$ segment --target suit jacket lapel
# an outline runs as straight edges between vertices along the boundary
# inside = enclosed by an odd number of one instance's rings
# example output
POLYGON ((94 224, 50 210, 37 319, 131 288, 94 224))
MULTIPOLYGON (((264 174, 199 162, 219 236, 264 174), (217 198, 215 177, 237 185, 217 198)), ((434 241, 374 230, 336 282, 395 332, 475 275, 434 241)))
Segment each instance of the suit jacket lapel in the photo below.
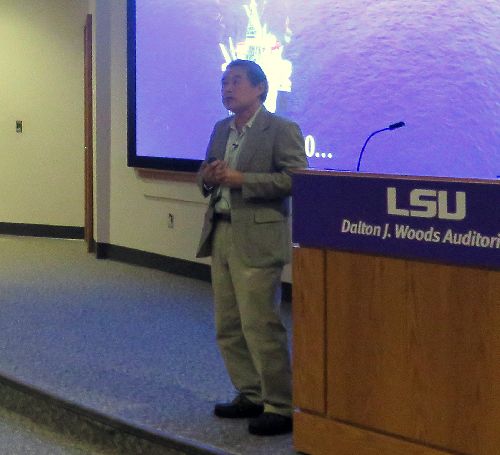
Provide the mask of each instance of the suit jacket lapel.
POLYGON ((237 170, 244 171, 252 160, 255 153, 260 149, 262 149, 266 141, 266 136, 265 131, 268 129, 271 115, 262 105, 261 111, 257 115, 251 128, 249 129, 238 158, 237 167, 236 165, 237 170))
POLYGON ((224 160, 225 152, 228 139, 230 131, 230 125, 231 117, 230 117, 224 121, 217 130, 213 142, 212 150, 211 156, 212 156, 219 160, 224 160))

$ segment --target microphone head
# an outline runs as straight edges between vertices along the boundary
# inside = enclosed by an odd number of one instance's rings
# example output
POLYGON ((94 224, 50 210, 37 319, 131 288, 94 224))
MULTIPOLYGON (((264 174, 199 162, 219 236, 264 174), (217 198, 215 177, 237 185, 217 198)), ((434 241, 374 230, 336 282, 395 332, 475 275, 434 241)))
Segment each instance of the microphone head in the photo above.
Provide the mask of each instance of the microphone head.
POLYGON ((405 122, 402 121, 389 125, 389 130, 392 130, 405 126, 405 122))

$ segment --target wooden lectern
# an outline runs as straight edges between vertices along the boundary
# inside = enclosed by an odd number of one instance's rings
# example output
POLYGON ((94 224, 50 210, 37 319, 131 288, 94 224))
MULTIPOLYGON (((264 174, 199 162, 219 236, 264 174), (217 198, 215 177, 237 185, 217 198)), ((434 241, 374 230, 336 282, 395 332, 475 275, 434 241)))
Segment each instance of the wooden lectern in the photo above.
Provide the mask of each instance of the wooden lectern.
MULTIPOLYGON (((295 248, 293 258, 293 304, 294 430, 294 447, 298 451, 314 455, 500 455, 500 269, 498 265, 500 252, 491 229, 500 236, 500 185, 496 182, 468 181, 340 174, 317 171, 303 171, 294 175, 293 215, 295 248), (415 217, 415 231, 439 232, 440 242, 402 238, 393 238, 390 246, 380 237, 367 239, 365 234, 344 232, 347 220, 368 219, 378 203, 392 230, 410 223, 409 218, 386 215, 387 188, 398 188, 401 183, 409 191, 433 188, 437 191, 464 192, 467 198, 467 215, 485 211, 483 205, 475 211, 475 191, 487 190, 491 209, 478 222, 493 221, 488 227, 476 225, 468 230, 457 221, 450 221, 452 232, 473 235, 478 246, 448 245, 444 236, 447 228, 438 221, 415 217), (487 254, 486 265, 454 264, 440 256, 441 247, 467 263, 477 254, 487 254), (359 213, 325 215, 324 209, 336 210, 335 198, 351 199, 359 213), (329 239, 333 230, 343 242, 343 236, 351 236, 349 245, 332 246, 329 239), (322 205, 320 191, 339 187, 343 188, 322 205), (308 229, 323 231, 323 237, 309 242, 308 229), (362 183, 367 187, 359 191, 359 199, 349 191, 362 183), (417 257, 404 257, 409 247, 417 257), (376 253, 371 252, 369 241, 373 243, 376 253), (358 242, 364 251, 355 251, 358 242), (370 178, 376 186, 370 189, 370 178)), ((404 207, 404 197, 396 203, 404 207)))

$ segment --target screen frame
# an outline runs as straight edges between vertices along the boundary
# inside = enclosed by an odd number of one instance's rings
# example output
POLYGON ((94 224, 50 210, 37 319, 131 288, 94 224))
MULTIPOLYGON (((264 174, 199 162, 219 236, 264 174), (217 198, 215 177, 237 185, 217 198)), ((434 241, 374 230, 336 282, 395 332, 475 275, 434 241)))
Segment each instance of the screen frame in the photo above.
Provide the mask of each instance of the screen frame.
POLYGON ((137 149, 136 96, 137 94, 136 87, 136 0, 127 0, 127 166, 129 167, 186 172, 197 172, 203 160, 195 159, 189 159, 169 157, 154 157, 139 155, 137 153, 137 149))

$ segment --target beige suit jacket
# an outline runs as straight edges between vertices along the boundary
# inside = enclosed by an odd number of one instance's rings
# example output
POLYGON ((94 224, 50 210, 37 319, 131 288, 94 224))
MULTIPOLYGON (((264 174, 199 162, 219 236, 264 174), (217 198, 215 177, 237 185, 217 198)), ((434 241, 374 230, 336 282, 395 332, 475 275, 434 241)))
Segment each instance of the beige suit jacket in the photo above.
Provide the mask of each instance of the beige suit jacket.
MULTIPOLYGON (((290 261, 290 232, 287 220, 289 213, 289 197, 291 193, 291 170, 308 167, 303 137, 298 125, 269 112, 263 107, 257 115, 251 128, 247 131, 244 143, 240 151, 236 169, 244 173, 244 182, 242 188, 231 190, 231 209, 233 244, 243 261, 250 267, 258 267, 281 266, 290 261)), ((211 256, 214 219, 215 189, 209 192, 204 189, 201 174, 198 172, 198 183, 203 195, 212 197, 205 216, 197 257, 211 256)), ((215 124, 207 149, 205 161, 202 166, 212 157, 222 160, 224 158, 232 116, 215 124)))

